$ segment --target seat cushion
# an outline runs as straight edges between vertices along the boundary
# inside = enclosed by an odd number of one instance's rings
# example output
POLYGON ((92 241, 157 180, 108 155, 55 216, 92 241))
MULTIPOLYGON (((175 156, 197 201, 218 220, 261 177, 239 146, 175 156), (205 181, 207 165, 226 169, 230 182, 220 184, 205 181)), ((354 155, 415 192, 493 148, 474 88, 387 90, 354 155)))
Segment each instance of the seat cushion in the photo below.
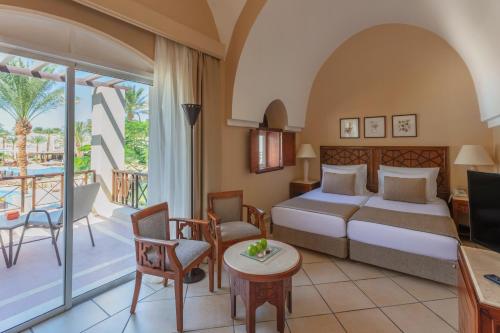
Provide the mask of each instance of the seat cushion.
MULTIPOLYGON (((210 244, 204 241, 191 240, 183 239, 175 239, 172 241, 176 241, 179 243, 175 250, 177 256, 183 268, 186 267, 199 257, 204 252, 210 248, 210 244)), ((153 250, 148 251, 146 255, 149 261, 154 262, 158 260, 158 252, 152 249, 153 250)), ((171 269, 168 257, 166 253, 166 268, 171 269)))
POLYGON ((222 240, 227 241, 244 238, 252 236, 257 236, 261 234, 260 229, 253 225, 249 223, 240 221, 236 221, 234 222, 226 222, 220 224, 222 240))
MULTIPOLYGON (((49 228, 49 222, 46 214, 41 212, 33 212, 30 217, 28 224, 33 227, 45 228, 49 228)), ((63 210, 61 209, 54 210, 48 211, 51 220, 52 226, 58 228, 62 226, 62 218, 63 210)))

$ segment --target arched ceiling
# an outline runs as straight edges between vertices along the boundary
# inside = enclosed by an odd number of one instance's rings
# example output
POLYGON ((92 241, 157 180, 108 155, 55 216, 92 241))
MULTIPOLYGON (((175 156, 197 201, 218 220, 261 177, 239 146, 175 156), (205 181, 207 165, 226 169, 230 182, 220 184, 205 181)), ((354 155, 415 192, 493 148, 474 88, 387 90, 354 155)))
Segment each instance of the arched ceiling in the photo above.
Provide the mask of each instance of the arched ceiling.
POLYGON ((37 53, 41 56, 48 56, 52 58, 58 58, 64 61, 74 61, 84 65, 99 66, 113 70, 118 74, 123 73, 128 76, 132 74, 137 80, 147 82, 152 81, 153 71, 153 63, 151 59, 124 43, 106 34, 79 23, 58 17, 26 9, 0 5, 0 30, 3 34, 0 38, 0 45, 5 52, 17 50, 21 52, 25 51, 37 53))
POLYGON ((225 51, 228 48, 235 25, 242 10, 247 0, 207 0, 209 6, 212 12, 214 19, 218 32, 220 41, 225 45, 225 51))
POLYGON ((288 109, 288 127, 299 129, 304 127, 308 98, 315 76, 326 59, 341 43, 357 32, 379 24, 396 23, 415 25, 431 31, 442 37, 462 56, 470 71, 474 81, 481 111, 481 119, 491 126, 500 125, 500 40, 497 35, 500 30, 500 0, 424 0, 412 1, 390 0, 273 0, 267 2, 254 23, 242 52, 235 77, 231 120, 247 124, 260 122, 269 103, 280 98, 288 109))

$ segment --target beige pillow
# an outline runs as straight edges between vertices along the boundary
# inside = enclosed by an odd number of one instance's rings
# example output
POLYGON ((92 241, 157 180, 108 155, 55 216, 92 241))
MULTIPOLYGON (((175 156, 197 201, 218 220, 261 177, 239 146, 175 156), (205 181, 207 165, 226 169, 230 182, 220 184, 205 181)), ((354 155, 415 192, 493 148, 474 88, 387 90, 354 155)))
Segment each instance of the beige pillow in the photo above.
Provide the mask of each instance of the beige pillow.
POLYGON ((398 177, 384 176, 384 186, 383 199, 388 200, 424 204, 427 202, 426 191, 426 178, 402 178, 398 177))
POLYGON ((337 194, 355 196, 356 173, 342 173, 326 172, 323 174, 322 187, 322 192, 329 193, 337 194))

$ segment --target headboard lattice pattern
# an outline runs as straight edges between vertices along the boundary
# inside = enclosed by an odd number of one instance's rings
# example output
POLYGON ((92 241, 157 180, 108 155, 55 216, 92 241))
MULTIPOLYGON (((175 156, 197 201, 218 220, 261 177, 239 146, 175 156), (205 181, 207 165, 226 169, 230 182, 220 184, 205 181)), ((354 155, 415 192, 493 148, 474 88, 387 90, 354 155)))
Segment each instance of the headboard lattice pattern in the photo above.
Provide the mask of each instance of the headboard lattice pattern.
POLYGON ((360 164, 367 164, 368 171, 367 188, 373 192, 378 192, 378 170, 380 165, 386 165, 400 167, 439 167, 440 171, 437 180, 439 197, 447 200, 450 193, 450 177, 448 157, 449 153, 448 147, 435 147, 419 146, 411 147, 387 146, 381 147, 359 146, 352 147, 340 146, 320 146, 320 158, 321 164, 345 165, 360 164))

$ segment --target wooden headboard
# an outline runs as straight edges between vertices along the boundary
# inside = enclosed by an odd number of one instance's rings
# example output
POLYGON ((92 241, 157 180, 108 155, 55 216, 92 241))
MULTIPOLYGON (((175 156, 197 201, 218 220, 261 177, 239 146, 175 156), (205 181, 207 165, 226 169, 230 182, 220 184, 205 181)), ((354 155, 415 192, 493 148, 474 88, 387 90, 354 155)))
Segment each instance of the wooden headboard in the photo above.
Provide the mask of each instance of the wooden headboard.
POLYGON ((374 193, 378 192, 378 170, 380 165, 384 165, 400 167, 439 167, 440 169, 437 180, 438 190, 438 197, 447 200, 450 194, 449 147, 415 146, 382 146, 378 147, 374 146, 320 146, 320 164, 344 165, 363 164, 367 164, 368 171, 367 188, 374 193))

